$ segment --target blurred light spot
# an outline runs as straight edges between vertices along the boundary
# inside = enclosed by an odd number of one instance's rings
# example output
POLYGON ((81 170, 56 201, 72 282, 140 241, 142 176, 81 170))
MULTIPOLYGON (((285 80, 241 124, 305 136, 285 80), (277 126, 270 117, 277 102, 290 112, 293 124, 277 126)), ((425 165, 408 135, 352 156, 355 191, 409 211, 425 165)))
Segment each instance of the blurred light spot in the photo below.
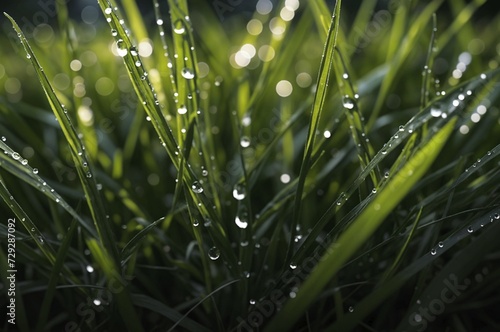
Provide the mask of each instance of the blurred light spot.
POLYGON ((80 57, 80 60, 83 65, 84 66, 88 67, 92 66, 97 63, 97 56, 94 52, 89 50, 82 53, 80 57))
POLYGON ((453 78, 458 79, 460 79, 462 76, 462 71, 458 70, 460 69, 457 69, 453 70, 452 74, 453 78))
POLYGON ((148 182, 151 186, 155 186, 159 184, 160 180, 160 179, 158 175, 154 173, 152 173, 148 176, 147 180, 148 182))
POLYGON ((96 7, 94 6, 87 6, 82 10, 81 15, 81 17, 84 23, 85 22, 87 24, 93 24, 97 21, 99 14, 99 13, 96 7))
POLYGON ((291 21, 293 18, 295 14, 295 12, 288 7, 283 7, 280 12, 280 17, 285 21, 291 21))
POLYGON ((23 147, 22 154, 25 158, 32 158, 34 156, 35 152, 35 150, 30 146, 28 146, 24 148, 23 147))
POLYGON ((80 98, 85 96, 86 92, 85 85, 82 83, 76 83, 74 88, 73 93, 75 96, 80 98))
POLYGON ((312 82, 312 79, 309 73, 305 72, 301 72, 303 73, 299 73, 296 78, 297 85, 302 88, 306 88, 310 86, 312 82))
POLYGON ((470 64, 472 59, 472 57, 470 53, 466 52, 462 52, 459 56, 459 62, 464 63, 466 66, 470 64))
POLYGON ((56 74, 53 80, 53 83, 56 88, 60 90, 64 90, 68 88, 69 88, 71 81, 70 83, 70 79, 68 75, 64 73, 58 73, 60 74, 56 74))
POLYGON ((274 36, 278 36, 282 35, 285 31, 286 27, 285 23, 280 19, 276 17, 274 18, 272 18, 269 23, 269 27, 274 36))
POLYGON ((331 137, 331 132, 327 130, 325 132, 324 130, 323 136, 328 139, 329 138, 331 137))
POLYGON ((479 105, 477 108, 477 113, 481 115, 484 115, 486 113, 487 109, 484 105, 479 105))
POLYGON ((7 92, 11 94, 15 94, 19 92, 20 92, 21 86, 21 82, 16 78, 9 78, 5 81, 5 85, 4 85, 6 92, 7 92))
POLYGON ((467 67, 465 63, 461 62, 459 62, 456 67, 456 69, 457 69, 462 72, 465 72, 466 71, 466 67, 467 67))
POLYGON ((459 130, 461 134, 465 134, 464 135, 469 133, 469 127, 467 125, 463 125, 461 126, 460 126, 459 130))
POLYGON ((469 42, 468 47, 469 52, 474 55, 477 55, 483 52, 485 48, 484 42, 480 39, 476 39, 473 39, 469 42))
POLYGON ((299 0, 286 0, 285 2, 285 6, 289 8, 294 11, 296 11, 298 9, 300 5, 299 0))
POLYGON ((240 50, 241 51, 236 52, 234 56, 234 60, 237 66, 241 68, 242 67, 247 67, 250 62, 251 58, 249 54, 245 52, 240 50))
POLYGON ((51 26, 47 24, 41 24, 37 26, 36 26, 34 30, 33 31, 33 35, 35 39, 36 42, 41 44, 50 42, 53 38, 54 36, 54 32, 51 26))
POLYGON ((471 121, 475 123, 478 123, 480 121, 481 117, 478 113, 473 113, 471 116, 471 121))
POLYGON ((81 70, 82 66, 82 65, 81 61, 80 61, 76 59, 75 59, 71 61, 70 66, 71 70, 76 71, 77 71, 81 70))
POLYGON ((139 44, 139 55, 142 57, 148 57, 152 55, 153 49, 152 43, 150 39, 142 41, 139 44))
POLYGON ((249 21, 247 25, 247 29, 248 33, 255 36, 255 35, 259 35, 262 31, 263 30, 263 26, 260 20, 256 19, 253 19, 249 21))
POLYGON ((114 88, 114 84, 112 80, 110 78, 106 77, 101 77, 96 81, 95 86, 97 93, 103 96, 105 96, 109 95, 113 92, 114 88))
POLYGON ((79 118, 83 124, 89 126, 93 125, 94 119, 93 113, 91 109, 88 107, 83 105, 79 107, 77 112, 79 117, 79 118))
POLYGON ((289 183, 291 179, 289 175, 285 173, 280 176, 280 181, 285 184, 289 183))
POLYGON ((207 63, 203 62, 199 62, 198 65, 199 78, 203 78, 207 76, 210 70, 210 69, 207 63))
POLYGON ((265 62, 271 61, 274 57, 275 56, 275 52, 273 47, 268 45, 264 45, 260 47, 258 51, 258 55, 261 60, 265 62))
POLYGON ((247 115, 242 118, 242 125, 245 127, 247 127, 251 124, 252 120, 251 122, 251 117, 247 115))
POLYGON ((243 51, 247 53, 250 57, 251 58, 255 57, 256 51, 255 47, 251 44, 245 44, 241 47, 241 51, 243 51))
POLYGON ((256 9, 259 14, 265 15, 269 14, 272 10, 273 9, 273 5, 271 1, 267 0, 259 0, 256 5, 256 9))
POLYGON ((292 85, 289 81, 285 80, 282 80, 278 82, 276 86, 276 91, 279 96, 283 97, 287 97, 292 93, 293 89, 292 85))

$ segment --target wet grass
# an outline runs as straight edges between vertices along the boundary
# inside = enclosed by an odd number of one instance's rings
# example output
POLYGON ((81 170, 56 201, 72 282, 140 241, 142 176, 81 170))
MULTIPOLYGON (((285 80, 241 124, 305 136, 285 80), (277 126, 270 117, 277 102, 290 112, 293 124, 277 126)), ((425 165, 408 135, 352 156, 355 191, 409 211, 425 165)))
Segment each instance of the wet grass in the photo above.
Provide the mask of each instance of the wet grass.
POLYGON ((331 8, 323 1, 278 3, 268 12, 269 2, 260 1, 256 11, 245 19, 207 4, 179 1, 153 2, 154 16, 143 16, 134 1, 111 2, 98 0, 99 19, 88 24, 71 20, 66 5, 57 2, 58 24, 39 26, 33 35, 17 25, 18 17, 4 15, 13 24, 15 39, 3 37, 0 70, 0 155, 1 235, 0 276, 7 281, 7 219, 16 218, 17 326, 1 323, 4 331, 99 331, 110 330, 149 331, 351 331, 445 331, 488 331, 500 328, 495 309, 500 303, 498 291, 500 218, 500 141, 498 17, 484 18, 476 13, 486 1, 391 2, 387 8, 365 0, 354 13, 339 0, 331 8))

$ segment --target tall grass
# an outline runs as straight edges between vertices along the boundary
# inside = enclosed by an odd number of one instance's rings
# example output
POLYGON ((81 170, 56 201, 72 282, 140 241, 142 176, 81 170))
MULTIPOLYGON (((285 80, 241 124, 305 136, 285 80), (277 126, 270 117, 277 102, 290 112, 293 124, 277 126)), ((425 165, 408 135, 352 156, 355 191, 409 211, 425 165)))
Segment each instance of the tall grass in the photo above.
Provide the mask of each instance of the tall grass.
POLYGON ((478 19, 477 12, 486 1, 391 2, 386 6, 363 0, 355 12, 339 0, 331 7, 324 1, 258 1, 255 12, 244 20, 235 13, 245 5, 179 1, 153 2, 153 14, 145 16, 134 1, 97 1, 101 16, 93 25, 97 33, 89 39, 89 24, 71 20, 66 3, 57 2, 58 27, 38 26, 37 34, 29 35, 17 24, 19 17, 6 15, 20 41, 11 49, 3 38, 0 72, 0 148, 0 192, 2 203, 0 276, 7 281, 6 219, 16 217, 17 326, 2 322, 5 331, 105 331, 263 331, 494 330, 500 327, 495 309, 500 303, 498 290, 500 148, 499 76, 498 17, 478 19))

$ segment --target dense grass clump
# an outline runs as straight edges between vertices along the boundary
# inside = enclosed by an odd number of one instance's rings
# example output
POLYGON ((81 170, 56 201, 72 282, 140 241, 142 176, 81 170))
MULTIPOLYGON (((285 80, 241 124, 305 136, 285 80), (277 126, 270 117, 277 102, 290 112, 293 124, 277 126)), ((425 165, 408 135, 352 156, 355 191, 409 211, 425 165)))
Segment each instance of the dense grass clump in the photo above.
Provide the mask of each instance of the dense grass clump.
POLYGON ((491 331, 500 329, 497 309, 500 305, 499 283, 500 191, 500 114, 498 96, 500 89, 500 17, 476 15, 486 0, 362 1, 358 9, 345 2, 259 0, 251 14, 248 2, 153 1, 150 16, 131 0, 116 1, 98 0, 98 7, 88 7, 83 22, 70 17, 66 2, 56 2, 57 23, 40 25, 28 33, 15 15, 4 14, 14 28, 0 39, 0 192, 1 198, 0 249, 1 303, 4 308, 15 298, 17 325, 2 321, 2 330, 9 331, 418 331, 491 331), (15 224, 16 296, 8 292, 11 257, 8 246, 13 220, 15 224), (98 8, 100 17, 88 18, 98 8))

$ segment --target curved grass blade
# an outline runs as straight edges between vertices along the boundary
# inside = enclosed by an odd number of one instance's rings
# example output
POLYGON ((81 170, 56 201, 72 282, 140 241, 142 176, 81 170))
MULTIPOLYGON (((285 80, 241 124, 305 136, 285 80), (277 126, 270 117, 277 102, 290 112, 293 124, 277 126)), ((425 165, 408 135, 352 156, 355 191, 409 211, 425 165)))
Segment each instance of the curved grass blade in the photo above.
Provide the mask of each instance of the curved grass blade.
POLYGON ((316 266, 297 293, 296 298, 289 300, 284 307, 266 327, 266 331, 289 330, 315 300, 324 287, 339 270, 342 266, 364 243, 381 224, 396 205, 403 199, 413 186, 425 173, 435 159, 453 130, 456 118, 446 124, 440 131, 436 133, 429 143, 425 144, 415 155, 394 177, 362 212, 345 232, 341 234, 338 240, 331 245, 322 259, 316 266))
POLYGON ((100 196, 92 167, 86 155, 85 148, 72 124, 65 108, 59 101, 44 71, 21 30, 13 18, 4 12, 6 17, 10 20, 33 66, 52 109, 61 126, 63 132, 70 149, 73 160, 84 191, 88 206, 90 211, 96 228, 99 234, 99 239, 106 249, 117 263, 118 256, 113 235, 107 220, 102 198, 100 196))

